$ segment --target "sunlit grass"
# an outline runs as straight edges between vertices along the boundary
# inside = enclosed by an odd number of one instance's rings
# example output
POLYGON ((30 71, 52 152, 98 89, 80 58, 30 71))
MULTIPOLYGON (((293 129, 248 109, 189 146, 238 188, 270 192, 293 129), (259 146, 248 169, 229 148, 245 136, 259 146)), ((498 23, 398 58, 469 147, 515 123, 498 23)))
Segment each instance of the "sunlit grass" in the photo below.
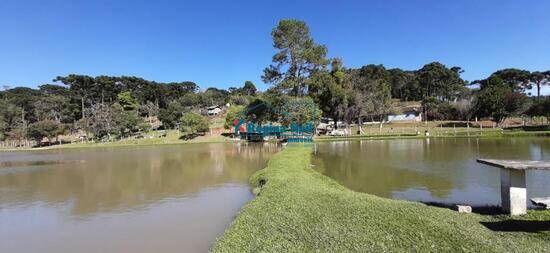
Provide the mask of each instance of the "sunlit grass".
MULTIPOLYGON (((494 224, 509 220, 510 216, 485 216, 477 214, 459 214, 452 210, 428 206, 419 203, 381 198, 371 195, 352 191, 310 168, 311 156, 311 148, 289 144, 288 148, 277 154, 270 160, 267 168, 256 173, 251 179, 251 183, 258 196, 244 207, 233 223, 212 249, 213 252, 550 252, 550 242, 545 232, 538 233, 512 232, 494 232, 481 223, 494 224)), ((546 221, 550 220, 550 211, 530 211, 529 215, 522 218, 527 220, 546 221)))

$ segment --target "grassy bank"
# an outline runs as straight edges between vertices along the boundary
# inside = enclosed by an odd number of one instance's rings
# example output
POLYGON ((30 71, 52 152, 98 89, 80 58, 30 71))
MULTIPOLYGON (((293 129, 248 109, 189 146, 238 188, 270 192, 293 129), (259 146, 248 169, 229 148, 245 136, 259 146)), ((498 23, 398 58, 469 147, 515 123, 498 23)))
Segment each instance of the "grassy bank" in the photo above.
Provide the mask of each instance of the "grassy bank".
POLYGON ((459 214, 452 210, 428 206, 418 203, 386 199, 367 194, 354 192, 340 185, 310 168, 311 147, 289 145, 286 149, 275 155, 269 162, 267 167, 254 175, 250 180, 258 197, 245 205, 238 216, 212 249, 213 252, 366 252, 401 252, 405 251, 432 252, 550 252, 550 233, 546 231, 530 233, 524 232, 499 232, 493 231, 510 227, 516 230, 522 230, 522 224, 527 228, 539 227, 550 219, 550 211, 533 211, 515 221, 508 216, 485 216, 477 214, 459 214))
MULTIPOLYGON (((109 147, 149 146, 172 144, 201 143, 213 143, 232 142, 239 141, 217 134, 209 134, 197 137, 191 140, 184 140, 180 139, 180 132, 175 131, 168 131, 166 137, 160 137, 136 139, 127 139, 108 142, 76 142, 67 144, 46 146, 42 147, 26 148, 20 148, 0 147, 0 152, 5 151, 21 151, 40 150, 55 149, 78 148, 109 147)), ((506 137, 550 137, 550 131, 524 131, 522 130, 508 131, 489 129, 481 131, 472 130, 468 131, 434 131, 429 138, 483 138, 506 137)), ((382 134, 361 135, 341 136, 318 136, 314 137, 314 142, 350 140, 370 140, 393 139, 422 139, 427 137, 422 134, 418 135, 415 133, 404 133, 396 131, 382 134)))
POLYGON ((402 139, 413 139, 436 138, 482 138, 515 137, 550 137, 550 131, 506 131, 489 129, 491 130, 475 131, 460 131, 454 132, 452 131, 431 133, 431 134, 428 138, 423 134, 404 133, 406 134, 398 133, 377 134, 371 135, 362 135, 340 136, 317 136, 313 139, 317 142, 343 140, 357 140, 402 139))
POLYGON ((168 131, 166 137, 143 138, 139 139, 127 139, 108 142, 77 142, 65 144, 31 148, 0 148, 0 151, 18 151, 41 150, 57 149, 80 148, 87 148, 102 147, 106 148, 113 147, 146 146, 167 145, 198 143, 211 143, 234 142, 236 141, 221 135, 212 135, 208 134, 204 136, 200 136, 190 140, 182 140, 178 131, 168 131))

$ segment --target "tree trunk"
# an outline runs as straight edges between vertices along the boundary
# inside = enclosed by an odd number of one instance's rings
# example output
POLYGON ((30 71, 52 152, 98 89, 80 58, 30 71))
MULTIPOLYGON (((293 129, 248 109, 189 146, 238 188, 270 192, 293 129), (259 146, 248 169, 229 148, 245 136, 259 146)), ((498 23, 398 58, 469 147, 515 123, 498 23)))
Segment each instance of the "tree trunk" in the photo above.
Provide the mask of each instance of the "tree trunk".
POLYGON ((535 84, 537 85, 537 101, 540 101, 540 93, 541 87, 540 83, 535 84))
POLYGON ((362 135, 364 134, 364 132, 362 128, 362 117, 360 117, 358 118, 359 134, 362 135))
POLYGON ((84 96, 82 96, 81 99, 81 107, 82 119, 86 118, 85 117, 84 106, 84 96))

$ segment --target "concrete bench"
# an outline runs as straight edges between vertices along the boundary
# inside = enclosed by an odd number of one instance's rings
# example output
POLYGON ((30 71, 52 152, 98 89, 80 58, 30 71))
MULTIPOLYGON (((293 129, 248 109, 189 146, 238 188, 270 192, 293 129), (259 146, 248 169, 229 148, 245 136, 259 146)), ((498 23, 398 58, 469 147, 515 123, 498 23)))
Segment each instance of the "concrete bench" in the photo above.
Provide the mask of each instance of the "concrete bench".
POLYGON ((544 161, 506 160, 486 159, 477 159, 477 162, 491 166, 500 168, 501 192, 502 209, 512 215, 522 215, 527 213, 527 200, 526 179, 525 174, 526 170, 550 170, 550 162, 544 161))

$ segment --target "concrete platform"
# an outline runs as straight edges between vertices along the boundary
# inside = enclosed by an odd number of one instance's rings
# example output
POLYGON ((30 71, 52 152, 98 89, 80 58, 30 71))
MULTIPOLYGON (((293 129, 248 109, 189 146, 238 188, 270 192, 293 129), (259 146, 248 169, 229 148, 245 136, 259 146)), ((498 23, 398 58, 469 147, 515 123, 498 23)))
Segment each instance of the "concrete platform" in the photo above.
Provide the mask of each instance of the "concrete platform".
POLYGON ((550 170, 550 162, 544 161, 511 160, 483 159, 477 159, 477 162, 491 166, 500 168, 501 192, 501 201, 503 210, 513 215, 522 215, 527 213, 527 190, 525 176, 526 170, 550 170))

